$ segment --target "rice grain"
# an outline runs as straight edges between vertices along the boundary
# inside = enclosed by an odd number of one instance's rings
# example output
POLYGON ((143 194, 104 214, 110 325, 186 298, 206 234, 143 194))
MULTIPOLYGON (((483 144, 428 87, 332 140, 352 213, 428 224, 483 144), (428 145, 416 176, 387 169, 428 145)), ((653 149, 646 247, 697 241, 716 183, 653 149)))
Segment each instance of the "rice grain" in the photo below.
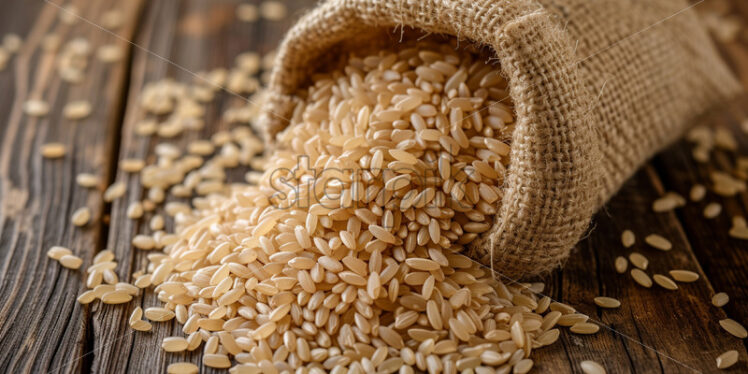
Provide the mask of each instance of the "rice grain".
POLYGON ((730 299, 728 294, 724 293, 725 292, 721 292, 714 295, 711 300, 712 304, 717 307, 722 307, 728 303, 730 299))

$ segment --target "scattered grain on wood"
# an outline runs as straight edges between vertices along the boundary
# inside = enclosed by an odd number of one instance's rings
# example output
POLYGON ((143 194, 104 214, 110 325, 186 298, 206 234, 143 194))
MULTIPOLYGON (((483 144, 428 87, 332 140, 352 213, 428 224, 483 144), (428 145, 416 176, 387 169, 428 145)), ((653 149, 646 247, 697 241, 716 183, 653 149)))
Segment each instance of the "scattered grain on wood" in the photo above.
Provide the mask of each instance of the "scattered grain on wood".
POLYGON ((91 210, 87 207, 81 207, 74 211, 71 218, 71 221, 74 225, 79 227, 84 226, 90 221, 91 217, 91 210))
POLYGON ((50 109, 49 104, 45 101, 37 99, 31 99, 24 102, 23 109, 26 114, 33 117, 42 117, 48 114, 50 109))
POLYGON ((714 295, 711 300, 712 304, 717 307, 722 307, 728 303, 730 299, 728 294, 723 292, 721 292, 714 295))
POLYGON ((722 206, 718 203, 714 202, 710 203, 704 208, 703 213, 704 217, 708 219, 712 219, 717 217, 721 212, 722 210, 722 206))
POLYGON ((621 274, 625 273, 628 267, 628 261, 625 257, 619 256, 615 259, 614 266, 615 268, 618 273, 621 274))
POLYGON ((676 281, 684 283, 689 283, 694 282, 699 279, 699 274, 691 271, 685 270, 676 269, 669 271, 670 276, 676 281))
POLYGON ((602 296, 594 297, 594 301, 597 306, 604 308, 617 308, 621 305, 620 301, 614 298, 606 297, 602 296))
POLYGON ((286 5, 279 1, 271 0, 265 0, 260 5, 259 12, 262 17, 269 20, 273 21, 277 21, 281 20, 286 17, 287 11, 286 5))
POLYGON ((748 336, 748 332, 744 326, 738 322, 732 319, 728 318, 719 321, 720 326, 726 331, 734 336, 744 340, 748 336))
POLYGON ((74 255, 68 254, 69 255, 64 255, 58 260, 62 266, 70 269, 74 269, 75 270, 80 268, 82 264, 83 260, 81 258, 74 255))
POLYGON ((73 101, 66 104, 63 109, 63 116, 70 120, 78 120, 83 119, 87 117, 91 114, 92 108, 91 104, 87 101, 83 100, 73 101))
POLYGON ((600 328, 600 326, 594 323, 584 322, 579 322, 572 325, 569 329, 570 331, 577 334, 594 334, 598 332, 600 328))
POLYGON ((97 187, 100 183, 99 177, 93 174, 87 173, 79 173, 76 177, 76 183, 80 186, 86 188, 93 188, 97 187))
POLYGON ((652 247, 664 251, 668 251, 672 249, 672 243, 668 240, 662 236, 657 234, 651 234, 645 237, 645 242, 652 247))
POLYGON ((669 277, 659 274, 654 274, 652 278, 656 284, 657 284, 663 288, 670 290, 677 290, 678 288, 677 284, 671 279, 669 277))
POLYGON ((43 157, 50 159, 55 159, 63 157, 67 153, 67 148, 64 144, 60 143, 46 143, 41 146, 41 153, 43 157))
POLYGON ((621 235, 621 239, 622 243, 625 248, 629 248, 635 244, 636 238, 634 233, 630 230, 624 230, 621 235))
POLYGON ((646 270, 649 264, 649 260, 643 255, 640 253, 636 252, 632 252, 629 256, 629 261, 636 267, 643 270, 646 270))
POLYGON ((630 273, 635 282, 644 287, 649 288, 652 286, 652 281, 650 277, 643 271, 641 269, 635 268, 633 269, 632 269, 630 273))
POLYGON ((723 353, 716 358, 716 364, 718 369, 726 369, 731 367, 737 363, 739 359, 739 355, 738 351, 734 350, 730 350, 723 353))
POLYGON ((584 374, 606 374, 606 371, 603 366, 598 363, 594 361, 589 360, 585 360, 580 363, 580 368, 584 374))

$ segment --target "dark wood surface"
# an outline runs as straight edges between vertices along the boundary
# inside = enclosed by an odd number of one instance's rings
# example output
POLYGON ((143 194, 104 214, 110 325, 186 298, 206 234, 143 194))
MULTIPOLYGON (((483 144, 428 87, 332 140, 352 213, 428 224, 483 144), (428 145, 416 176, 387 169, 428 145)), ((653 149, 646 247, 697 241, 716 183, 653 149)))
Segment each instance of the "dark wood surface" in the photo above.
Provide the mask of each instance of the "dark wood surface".
MULTIPOLYGON (((0 373, 51 373, 55 372, 140 373, 163 372, 169 363, 186 359, 199 364, 200 354, 165 354, 159 347, 161 337, 180 332, 177 323, 155 324, 153 333, 134 332, 126 326, 133 307, 159 304, 151 292, 126 305, 108 306, 97 303, 82 307, 74 299, 84 289, 82 273, 65 270, 46 257, 46 250, 53 245, 66 245, 84 259, 84 268, 98 251, 106 247, 116 251, 119 278, 129 280, 132 273, 146 265, 145 254, 131 249, 130 237, 146 229, 147 220, 133 221, 124 217, 128 203, 142 198, 136 177, 117 169, 117 159, 149 157, 156 142, 133 134, 134 125, 145 116, 137 101, 144 84, 167 77, 192 81, 194 72, 232 65, 235 55, 251 49, 264 53, 274 48, 287 27, 312 1, 288 1, 289 15, 284 21, 237 22, 234 11, 238 1, 161 0, 155 1, 74 0, 83 18, 95 22, 105 10, 117 7, 125 13, 124 25, 113 36, 82 19, 70 26, 58 22, 58 2, 11 0, 0 3, 0 35, 11 32, 25 36, 24 48, 0 75, 0 200, 0 356, 0 373), (108 66, 93 60, 84 83, 73 86, 60 81, 54 69, 54 59, 37 48, 44 35, 53 31, 66 39, 83 35, 95 45, 116 41, 128 50, 127 58, 108 66), (102 203, 100 191, 84 190, 73 183, 76 173, 96 172, 104 182, 123 181, 129 185, 127 195, 110 205, 102 203), (67 121, 60 114, 65 101, 85 98, 94 104, 94 113, 83 121, 67 121), (27 97, 43 97, 53 106, 50 115, 39 120, 21 114, 20 105, 27 97), (69 218, 72 211, 84 204, 92 208, 94 217, 109 217, 109 224, 96 223, 74 230, 69 218), (68 144, 69 156, 56 160, 41 159, 38 147, 53 140, 68 144)), ((748 372, 746 342, 725 333, 717 322, 727 316, 748 325, 748 243, 726 235, 732 215, 748 216, 748 193, 726 199, 710 193, 703 202, 693 203, 669 213, 652 213, 651 202, 666 190, 686 194, 693 183, 708 184, 708 172, 736 162, 730 154, 717 152, 708 164, 696 164, 691 158, 691 146, 681 141, 661 153, 635 175, 593 220, 593 230, 577 247, 564 269, 546 278, 546 295, 570 304, 604 326, 595 336, 577 336, 564 330, 558 343, 534 352, 535 372, 580 373, 579 362, 588 359, 599 361, 612 373, 664 373, 716 372, 715 357, 730 348, 740 351, 740 361, 730 372, 748 372), (676 291, 643 288, 613 269, 614 258, 631 252, 620 244, 620 232, 631 228, 639 237, 634 249, 650 258, 650 274, 680 268, 699 272, 701 279, 676 291), (666 254, 647 247, 641 243, 648 233, 659 233, 671 239, 675 248, 666 254), (600 294, 615 297, 624 303, 619 310, 600 310, 591 300, 600 294), (704 220, 701 210, 710 200, 723 204, 723 213, 715 220, 704 220), (732 300, 722 309, 710 305, 711 295, 724 290, 732 300)), ((738 131, 748 109, 748 96, 742 96, 700 120, 705 123, 735 128, 743 153, 748 153, 748 137, 738 131)), ((172 143, 180 145, 231 126, 219 117, 223 109, 243 104, 243 99, 224 92, 209 107, 205 129, 176 137, 172 143)), ((740 40, 720 44, 720 50, 748 88, 748 32, 740 40)), ((737 0, 734 8, 748 20, 748 6, 737 0)))

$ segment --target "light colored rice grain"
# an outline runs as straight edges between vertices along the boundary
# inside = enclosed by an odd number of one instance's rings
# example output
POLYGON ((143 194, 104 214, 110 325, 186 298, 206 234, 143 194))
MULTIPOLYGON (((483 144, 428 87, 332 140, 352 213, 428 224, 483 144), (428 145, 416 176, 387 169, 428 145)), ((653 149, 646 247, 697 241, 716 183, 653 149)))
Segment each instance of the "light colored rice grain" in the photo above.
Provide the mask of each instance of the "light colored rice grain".
POLYGON ((90 221, 91 215, 90 209, 87 207, 81 207, 73 212, 71 219, 71 221, 74 225, 79 227, 84 226, 90 221))
POLYGON ((649 262, 647 258, 641 254, 637 252, 633 252, 629 255, 629 259, 632 264, 636 267, 643 270, 646 270, 648 266, 649 262))
POLYGON ((625 248, 629 248, 635 244, 636 238, 634 233, 630 230, 624 230, 621 235, 621 239, 622 243, 625 248))
POLYGON ((619 256, 615 259, 614 267, 619 274, 621 274, 625 273, 628 267, 628 262, 625 257, 619 256))
POLYGON ((76 183, 80 186, 86 188, 92 188, 96 187, 100 184, 100 180, 96 175, 88 173, 81 173, 76 176, 76 183))
POLYGON ((689 192, 689 196, 692 201, 697 202, 702 201, 705 196, 707 191, 705 186, 704 186, 700 184, 694 184, 689 192))
POLYGON ((717 307, 722 307, 728 303, 730 299, 728 294, 723 292, 721 292, 714 295, 711 300, 712 305, 713 305, 717 307))
POLYGON ((569 328, 570 331, 577 334, 594 334, 598 332, 600 328, 597 324, 585 322, 576 323, 569 328))
POLYGON ((168 374, 198 374, 199 370, 198 366, 192 363, 186 362, 178 362, 174 363, 168 364, 167 371, 168 374))
POLYGON ((226 354, 204 354, 202 359, 203 365, 213 368, 226 369, 231 367, 231 362, 226 354))
POLYGON ((49 112, 50 108, 48 103, 42 100, 34 99, 30 99, 25 102, 23 108, 24 112, 28 115, 34 117, 41 117, 46 116, 49 112))
POLYGON ((686 283, 694 282, 699 279, 699 274, 691 271, 685 270, 681 270, 678 269, 674 270, 670 270, 669 273, 674 280, 679 282, 686 283))
POLYGON ((186 339, 182 337, 167 337, 163 338, 161 346, 164 351, 169 352, 179 352, 183 351, 187 349, 188 343, 186 339))
POLYGON ((663 288, 670 290, 677 290, 678 288, 677 284, 671 279, 669 277, 659 274, 654 274, 652 278, 653 278, 654 282, 663 288))
POLYGON ((41 153, 44 158, 52 159, 56 159, 65 156, 67 149, 65 145, 61 143, 46 143, 41 146, 41 153))
POLYGON ((606 308, 616 308, 620 307, 621 304, 619 300, 613 298, 600 296, 599 297, 595 297, 594 300, 595 304, 601 307, 606 308))
POLYGON ((60 260, 63 256, 72 255, 72 251, 69 249, 65 247, 59 246, 53 246, 47 251, 47 255, 48 257, 56 260, 60 260))
POLYGON ((732 319, 727 318, 719 321, 720 326, 726 331, 732 335, 741 339, 744 339, 748 337, 748 332, 745 327, 736 321, 732 319))
POLYGON ((69 255, 64 255, 60 257, 58 261, 59 261, 62 266, 71 269, 79 269, 82 264, 82 259, 74 255, 68 254, 69 255))
POLYGON ((137 331, 150 331, 152 328, 152 324, 147 321, 142 320, 138 320, 130 324, 131 328, 137 331))
POLYGON ((652 247, 664 251, 668 251, 672 249, 672 245, 670 241, 663 237, 657 234, 651 234, 645 237, 645 242, 652 247))
POLYGON ((103 196, 103 200, 106 202, 111 202, 118 198, 122 197, 125 193, 127 189, 127 185, 122 182, 115 182, 106 189, 103 196))
POLYGON ((175 313, 172 311, 164 308, 158 307, 145 308, 144 313, 145 317, 149 320, 157 322, 162 322, 170 320, 175 317, 175 313))
POLYGON ((145 165, 144 161, 140 159, 130 158, 126 158, 119 161, 119 168, 126 172, 131 173, 135 173, 139 172, 143 169, 145 165))
POLYGON ((96 293, 90 290, 84 292, 78 296, 77 301, 81 304, 88 304, 92 302, 96 299, 96 293))
POLYGON ((679 195, 673 192, 668 192, 662 197, 655 200, 652 205, 652 210, 655 212, 666 212, 682 206, 685 204, 685 200, 679 195))
POLYGON ((594 361, 589 360, 585 360, 580 363, 580 368, 584 374, 606 374, 606 371, 603 366, 598 363, 594 361))
POLYGON ((150 250, 156 247, 156 243, 153 237, 146 235, 141 234, 135 236, 132 240, 132 245, 136 248, 143 250, 150 250))
POLYGON ((637 268, 633 269, 632 269, 630 273, 635 282, 642 286, 646 288, 650 288, 652 285, 652 279, 643 271, 637 268))
POLYGON ((269 20, 273 21, 277 21, 281 20, 286 17, 287 11, 285 4, 279 1, 271 0, 265 0, 260 5, 259 12, 262 17, 269 20))
POLYGON ((84 100, 78 101, 73 101, 66 104, 63 109, 63 115, 66 119, 73 120, 78 120, 83 119, 89 116, 92 110, 92 106, 89 102, 84 100))
POLYGON ((714 202, 710 203, 704 208, 703 213, 704 217, 708 219, 712 219, 717 217, 721 212, 722 210, 722 206, 718 203, 714 202))
POLYGON ((530 359, 523 359, 516 363, 513 369, 513 374, 522 374, 527 373, 532 369, 534 362, 530 359))
POLYGON ((144 212, 144 210, 141 202, 136 201, 136 202, 131 203, 128 207, 126 213, 127 217, 131 219, 138 219, 142 217, 144 212))
POLYGON ((128 302, 132 300, 132 296, 126 292, 122 291, 113 291, 103 294, 101 297, 102 302, 106 304, 119 304, 128 302))
POLYGON ((259 17, 259 13, 256 5, 247 3, 242 3, 237 6, 236 13, 237 17, 240 21, 247 22, 252 22, 256 21, 259 17))
POLYGON ((737 363, 739 359, 739 355, 738 351, 734 350, 730 350, 723 353, 716 358, 716 365, 718 369, 726 369, 731 367, 737 363))

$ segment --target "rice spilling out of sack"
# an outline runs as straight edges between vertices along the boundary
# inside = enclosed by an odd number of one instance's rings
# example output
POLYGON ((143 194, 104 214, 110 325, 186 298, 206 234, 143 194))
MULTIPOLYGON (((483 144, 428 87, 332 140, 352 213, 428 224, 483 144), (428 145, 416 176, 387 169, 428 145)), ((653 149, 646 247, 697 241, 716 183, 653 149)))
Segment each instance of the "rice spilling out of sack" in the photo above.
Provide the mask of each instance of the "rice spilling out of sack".
POLYGON ((524 373, 531 368, 530 350, 555 342, 559 332, 554 326, 562 314, 573 312, 535 296, 543 284, 502 283, 487 269, 461 254, 465 246, 492 226, 502 198, 503 179, 509 160, 514 111, 498 66, 471 46, 422 41, 399 44, 393 49, 362 57, 351 56, 343 69, 314 76, 285 131, 277 135, 277 146, 252 184, 231 184, 229 192, 193 199, 193 208, 175 214, 177 241, 164 249, 165 255, 152 255, 148 270, 133 283, 141 287, 152 286, 183 327, 187 343, 163 342, 175 350, 204 349, 204 364, 240 372, 299 370, 344 372, 411 372, 418 370, 449 373, 483 366, 524 373))

